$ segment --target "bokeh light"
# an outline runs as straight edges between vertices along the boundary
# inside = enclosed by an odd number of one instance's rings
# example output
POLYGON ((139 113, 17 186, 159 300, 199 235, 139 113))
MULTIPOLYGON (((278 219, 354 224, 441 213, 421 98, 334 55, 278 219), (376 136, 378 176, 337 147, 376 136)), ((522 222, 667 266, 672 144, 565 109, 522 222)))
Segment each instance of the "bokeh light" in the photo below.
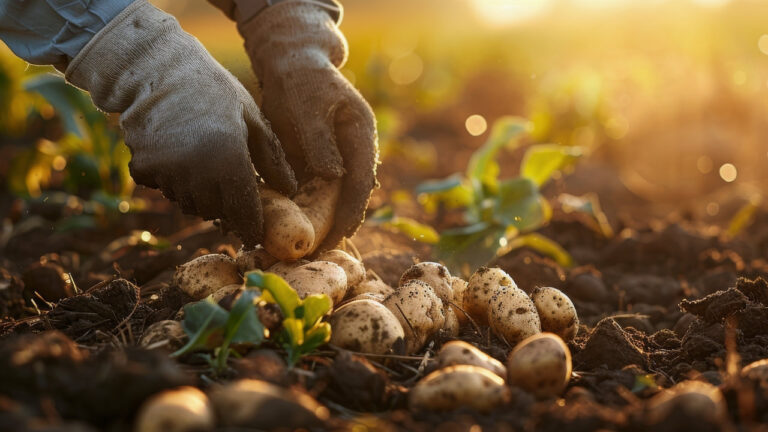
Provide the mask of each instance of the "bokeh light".
POLYGON ((720 176, 724 181, 728 182, 732 182, 736 180, 738 173, 736 166, 730 163, 725 163, 720 167, 719 172, 720 176))
POLYGON ((473 114, 468 117, 465 122, 465 127, 469 134, 473 136, 478 136, 483 134, 487 129, 487 123, 486 119, 482 116, 478 114, 473 114))
POLYGON ((394 83, 400 85, 406 85, 411 84, 417 80, 422 75, 423 69, 423 61, 416 53, 411 53, 396 59, 391 62, 389 66, 389 76, 394 83))

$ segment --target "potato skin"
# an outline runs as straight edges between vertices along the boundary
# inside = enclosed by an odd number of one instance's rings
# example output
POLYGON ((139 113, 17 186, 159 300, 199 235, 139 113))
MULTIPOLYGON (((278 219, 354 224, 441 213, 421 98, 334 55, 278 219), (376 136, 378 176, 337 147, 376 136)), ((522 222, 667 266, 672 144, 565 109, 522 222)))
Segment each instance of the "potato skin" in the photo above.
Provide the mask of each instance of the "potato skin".
POLYGON ((349 287, 347 293, 347 297, 351 298, 366 294, 371 294, 383 297, 382 300, 394 292, 393 288, 387 284, 372 271, 367 271, 364 279, 357 284, 349 287))
POLYGON ((184 292, 195 300, 200 300, 215 292, 218 289, 224 286, 232 284, 240 284, 244 281, 242 277, 238 272, 238 268, 236 262, 231 257, 221 254, 207 254, 194 259, 178 267, 174 274, 172 283, 177 286, 184 292))
POLYGON ((521 289, 511 286, 502 286, 490 299, 487 319, 493 332, 508 343, 513 345, 526 338, 541 332, 540 320, 535 306, 529 296, 521 289))
POLYGON ((294 201, 301 210, 313 228, 314 236, 314 240, 310 246, 308 254, 314 253, 328 234, 334 223, 335 212, 341 190, 341 179, 326 180, 317 176, 300 187, 294 199, 294 201))
POLYGON ((655 395, 648 401, 647 406, 648 419, 651 424, 661 423, 674 412, 681 412, 690 417, 703 419, 709 423, 721 423, 727 418, 727 407, 721 391, 716 387, 708 383, 700 381, 688 380, 680 383, 655 395))
POLYGON ((136 419, 134 430, 142 432, 181 432, 213 430, 215 423, 213 409, 206 395, 195 387, 181 387, 176 389, 163 391, 150 397, 141 407, 136 419))
POLYGON ((488 316, 489 304, 492 296, 503 286, 517 287, 513 279, 505 272, 498 268, 481 267, 469 278, 467 290, 464 295, 464 310, 479 324, 488 324, 488 316))
POLYGON ((236 257, 236 262, 241 273, 245 273, 252 270, 265 270, 277 263, 278 259, 269 254, 262 246, 258 246, 252 250, 246 250, 241 247, 238 251, 236 257))
POLYGON ((579 320, 575 307, 568 296, 558 289, 551 287, 538 287, 531 293, 531 297, 538 313, 541 323, 542 331, 555 333, 567 342, 573 340, 577 333, 579 324, 579 320))
POLYGON ((163 348, 171 351, 175 351, 182 347, 186 342, 188 338, 179 321, 171 320, 163 320, 154 323, 147 327, 144 331, 139 342, 139 346, 148 349, 152 349, 163 348))
POLYGON ((420 280, 430 285, 438 297, 445 302, 448 301, 453 301, 454 297, 452 287, 451 275, 448 270, 444 265, 434 262, 422 262, 413 265, 402 274, 398 285, 401 286, 411 280, 420 280))
POLYGON ((452 411, 465 406, 482 412, 488 412, 510 400, 509 388, 504 384, 504 380, 497 375, 484 368, 471 365, 457 365, 447 367, 433 372, 418 382, 411 390, 409 396, 409 405, 412 411, 452 411))
POLYGON ((366 270, 361 262, 346 252, 341 250, 336 249, 320 253, 317 257, 317 261, 325 261, 332 262, 342 267, 347 275, 347 282, 348 286, 353 286, 358 284, 363 281, 366 275, 366 270))
POLYGON ((454 309, 449 306, 444 304, 445 322, 443 329, 446 335, 450 337, 458 337, 460 330, 460 324, 454 309))
POLYGON ((398 338, 404 338, 403 328, 391 311, 381 304, 372 300, 355 300, 345 304, 333 312, 329 321, 332 329, 330 343, 337 346, 354 351, 375 354, 384 354, 389 352, 398 338))
POLYGON ((317 261, 302 265, 289 272, 284 278, 299 295, 302 298, 312 294, 325 294, 329 296, 334 305, 339 304, 343 299, 346 294, 347 286, 346 274, 343 268, 334 263, 325 261, 317 261))
POLYGON ((451 305, 451 306, 459 322, 460 326, 466 325, 469 321, 465 312, 465 311, 460 310, 465 308, 465 296, 468 289, 468 282, 454 275, 451 279, 451 287, 453 294, 453 303, 457 306, 451 305))
POLYGON ((474 346, 466 342, 458 340, 446 342, 437 354, 438 368, 442 368, 461 364, 481 367, 494 373, 503 379, 507 378, 507 369, 501 362, 490 356, 474 346))
POLYGON ((743 367, 739 375, 744 379, 756 381, 761 383, 768 384, 768 359, 762 359, 753 362, 743 367))
POLYGON ((264 237, 263 246, 269 254, 280 260, 294 260, 303 257, 311 252, 315 239, 315 231, 311 222, 297 204, 279 193, 263 186, 260 191, 264 224, 264 237))
POLYGON ((224 298, 230 295, 234 294, 238 294, 245 290, 245 286, 242 284, 232 284, 220 288, 212 294, 212 300, 217 303, 218 303, 224 298))
POLYGON ((420 349, 433 334, 442 329, 445 323, 445 314, 442 302, 437 296, 429 285, 419 280, 412 280, 399 287, 388 297, 383 301, 383 305, 391 311, 400 322, 405 334, 406 349, 410 354, 420 349))
POLYGON ((309 264, 310 261, 302 259, 294 261, 286 261, 278 262, 273 265, 269 267, 267 271, 276 274, 281 277, 284 278, 292 271, 301 266, 305 264, 309 264))
POLYGON ((530 337, 519 343, 508 356, 507 365, 509 384, 523 389, 541 399, 560 395, 567 385, 570 379, 572 368, 572 363, 570 351, 560 337, 551 333, 542 333, 530 337))

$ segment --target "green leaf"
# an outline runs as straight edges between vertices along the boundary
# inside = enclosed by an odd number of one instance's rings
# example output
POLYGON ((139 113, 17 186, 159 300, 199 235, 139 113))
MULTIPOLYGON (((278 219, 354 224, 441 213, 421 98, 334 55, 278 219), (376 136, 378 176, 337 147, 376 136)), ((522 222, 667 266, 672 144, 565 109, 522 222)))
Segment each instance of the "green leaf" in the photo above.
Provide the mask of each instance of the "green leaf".
POLYGON ((283 330, 287 337, 287 341, 290 346, 296 348, 304 343, 304 325, 303 320, 295 318, 287 318, 283 320, 283 330))
POLYGON ((81 138, 88 137, 88 128, 98 124, 107 124, 107 118, 96 109, 88 96, 80 90, 67 84, 62 77, 49 74, 39 74, 24 81, 24 87, 27 91, 40 94, 44 98, 52 105, 62 120, 66 131, 74 134, 81 138))
POLYGON ((564 193, 557 197, 563 211, 567 213, 575 212, 579 212, 587 214, 595 225, 593 228, 607 238, 613 238, 614 232, 604 212, 603 212, 597 194, 591 193, 581 196, 576 196, 564 193))
POLYGON ((313 326, 325 315, 332 309, 332 303, 329 297, 324 294, 314 294, 306 297, 303 301, 304 313, 303 320, 305 329, 311 328, 313 326))
POLYGON ((557 144, 543 144, 531 146, 526 152, 521 163, 521 176, 529 179, 540 186, 549 181, 554 173, 572 165, 578 158, 582 156, 582 150, 580 147, 556 145, 557 144))
POLYGON ((229 313, 229 317, 225 326, 225 336, 224 345, 231 343, 246 343, 259 344, 264 338, 264 326, 258 318, 254 301, 259 293, 252 290, 246 290, 240 296, 229 313))
POLYGON ((397 232, 405 235, 414 240, 429 244, 433 244, 437 243, 439 239, 439 235, 435 229, 428 225, 419 222, 411 218, 394 216, 390 221, 381 224, 385 227, 397 232))
POLYGON ((461 185, 463 180, 459 174, 455 174, 442 180, 431 180, 423 182, 416 187, 416 194, 426 193, 429 194, 448 191, 461 185))
POLYGON ((762 201, 760 197, 758 196, 752 198, 749 202, 742 206, 729 222, 728 227, 726 231, 726 235, 731 238, 737 236, 753 223, 756 214, 760 207, 762 201))
POLYGON ((499 251, 499 256, 516 249, 527 247, 545 255, 556 261, 560 266, 568 268, 574 266, 574 261, 570 254, 556 242, 538 233, 532 233, 508 239, 507 245, 499 251))
POLYGON ((497 250, 501 247, 500 240, 504 238, 505 228, 499 225, 484 223, 480 223, 469 226, 445 231, 441 234, 436 250, 437 257, 444 262, 452 273, 467 275, 495 257, 497 250))
POLYGON ((182 322, 182 327, 190 340, 185 346, 172 354, 172 356, 178 356, 201 348, 212 349, 219 346, 224 336, 224 328, 228 320, 228 313, 210 298, 189 304, 184 307, 184 319, 182 322))
POLYGON ((320 323, 305 333, 304 342, 301 347, 302 354, 308 353, 320 346, 326 343, 330 340, 331 332, 331 326, 327 323, 320 323))
POLYGON ((371 216, 365 219, 375 224, 381 224, 390 221, 394 216, 394 210, 390 205, 386 205, 376 210, 371 216))
POLYGON ((471 180, 479 180, 482 185, 492 191, 495 190, 498 175, 500 170, 498 164, 495 159, 499 150, 506 146, 512 148, 519 146, 520 138, 530 129, 530 124, 527 120, 516 117, 502 117, 494 123, 491 134, 485 144, 472 155, 469 162, 467 172, 467 178, 471 180))
POLYGON ((295 290, 283 279, 279 276, 273 273, 265 273, 257 270, 246 273, 246 286, 253 287, 257 287, 263 290, 263 296, 266 301, 274 301, 280 308, 284 318, 294 318, 295 309, 301 305, 301 301, 295 290))
POLYGON ((544 201, 539 192, 537 185, 527 178, 516 178, 502 181, 499 186, 498 196, 493 203, 493 216, 498 223, 506 227, 513 226, 522 232, 538 228, 548 221, 548 214, 543 205, 544 201))

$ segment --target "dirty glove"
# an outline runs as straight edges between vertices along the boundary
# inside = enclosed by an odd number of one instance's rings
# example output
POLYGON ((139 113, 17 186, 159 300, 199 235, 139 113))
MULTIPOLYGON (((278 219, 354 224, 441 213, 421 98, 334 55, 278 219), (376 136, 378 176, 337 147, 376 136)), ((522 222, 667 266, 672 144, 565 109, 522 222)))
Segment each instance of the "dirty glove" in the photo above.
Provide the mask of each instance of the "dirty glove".
POLYGON ((143 0, 137 0, 111 21, 86 45, 67 67, 65 76, 69 82, 90 92, 94 103, 104 111, 121 113, 120 121, 125 134, 125 140, 132 153, 130 172, 137 183, 159 189, 170 199, 177 201, 185 213, 196 214, 206 219, 221 218, 224 225, 235 231, 248 246, 259 244, 263 234, 258 172, 274 188, 288 194, 295 192, 296 182, 279 144, 252 98, 238 81, 209 55, 196 39, 182 30, 174 18, 143 0))
POLYGON ((351 236, 361 224, 372 191, 376 184, 375 175, 378 151, 374 116, 372 110, 362 97, 337 69, 346 61, 347 49, 346 42, 332 16, 335 3, 312 0, 303 1, 287 0, 262 9, 255 17, 242 12, 253 0, 215 0, 215 4, 238 21, 238 28, 245 41, 245 46, 263 90, 262 109, 282 143, 290 161, 301 181, 317 176, 328 179, 343 177, 342 189, 333 228, 319 248, 327 249, 336 245, 343 236, 351 236), (223 3, 235 4, 235 9, 223 7, 223 3))

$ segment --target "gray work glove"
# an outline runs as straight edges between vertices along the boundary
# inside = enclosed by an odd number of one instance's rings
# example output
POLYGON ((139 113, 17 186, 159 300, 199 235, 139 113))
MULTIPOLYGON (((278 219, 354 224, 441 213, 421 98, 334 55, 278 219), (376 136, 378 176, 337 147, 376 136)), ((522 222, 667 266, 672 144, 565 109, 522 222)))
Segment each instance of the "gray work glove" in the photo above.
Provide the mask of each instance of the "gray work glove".
POLYGON ((373 189, 376 185, 376 167, 378 159, 378 150, 374 114, 363 98, 337 69, 346 61, 347 45, 332 16, 320 0, 308 1, 287 0, 265 8, 254 17, 239 12, 235 9, 249 0, 212 1, 238 22, 238 28, 245 41, 245 46, 263 90, 262 109, 280 140, 301 182, 317 176, 329 179, 342 177, 342 189, 333 228, 319 248, 327 249, 336 245, 342 237, 353 235, 361 224, 373 189))
POLYGON ((115 18, 88 43, 66 68, 66 77, 69 82, 90 92, 94 103, 104 111, 121 113, 120 121, 125 133, 125 140, 132 153, 130 172, 137 183, 159 189, 170 199, 177 201, 185 213, 196 214, 206 219, 221 218, 224 226, 234 231, 247 246, 256 246, 263 238, 262 210, 259 195, 259 174, 272 187, 286 194, 295 193, 296 182, 279 143, 252 98, 237 79, 216 62, 196 39, 182 30, 175 18, 142 0, 137 0, 115 18))

